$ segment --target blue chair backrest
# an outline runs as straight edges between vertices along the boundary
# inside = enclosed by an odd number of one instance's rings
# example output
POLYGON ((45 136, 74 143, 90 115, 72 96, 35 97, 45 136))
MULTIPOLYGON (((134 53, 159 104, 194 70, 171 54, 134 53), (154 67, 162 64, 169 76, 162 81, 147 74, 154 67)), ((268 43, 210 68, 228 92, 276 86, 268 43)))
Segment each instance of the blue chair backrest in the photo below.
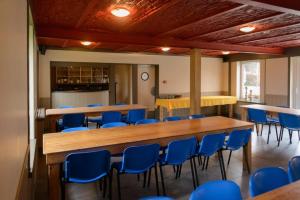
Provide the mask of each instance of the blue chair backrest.
POLYGON ((200 186, 193 192, 192 193, 189 199, 190 200, 242 200, 242 197, 241 192, 239 187, 235 182, 231 181, 217 180, 219 181, 211 181, 207 182, 200 186))
POLYGON ((162 120, 165 121, 177 121, 182 120, 182 117, 178 116, 168 116, 170 117, 166 117, 162 120))
POLYGON ((195 152, 197 141, 195 137, 192 137, 192 138, 177 140, 173 141, 168 144, 165 160, 166 163, 168 164, 177 165, 181 164, 191 157, 195 152))
POLYGON ((149 168, 153 167, 158 160, 159 156, 160 146, 159 144, 150 144, 146 145, 136 146, 129 147, 123 151, 123 159, 122 164, 121 171, 127 173, 142 173, 149 169, 149 168))
POLYGON ((86 106, 90 107, 96 107, 105 106, 102 104, 90 104, 86 106))
POLYGON ((296 156, 294 157, 289 161, 288 168, 288 173, 290 182, 294 182, 295 181, 300 180, 300 156, 296 156))
POLYGON ((261 194, 272 190, 278 188, 287 184, 289 184, 288 174, 287 173, 284 169, 277 167, 266 167, 268 168, 263 168, 256 171, 251 175, 249 182, 249 189, 251 197, 254 197, 261 194))
POLYGON ((192 114, 194 115, 190 115, 189 114, 188 119, 199 119, 207 117, 203 114, 192 114))
POLYGON ((127 116, 127 122, 131 124, 135 124, 137 121, 145 119, 145 115, 146 113, 145 109, 135 109, 133 110, 129 110, 127 116))
POLYGON ((233 130, 230 134, 227 142, 226 147, 229 147, 231 149, 238 149, 243 146, 247 144, 249 140, 251 133, 251 129, 245 129, 243 130, 233 130))
POLYGON ((136 125, 145 124, 150 124, 157 123, 160 121, 156 119, 143 119, 141 120, 140 120, 135 123, 136 125))
POLYGON ((86 152, 72 153, 66 156, 64 163, 64 177, 66 181, 70 182, 83 183, 87 183, 96 181, 104 176, 108 175, 110 170, 110 160, 111 156, 109 151, 105 150, 99 150, 101 151, 86 152))
POLYGON ((106 128, 121 127, 128 126, 128 124, 121 122, 113 122, 111 123, 107 123, 101 126, 101 128, 106 128))
POLYGON ((287 128, 289 128, 300 129, 300 116, 291 114, 280 113, 278 114, 280 125, 287 128))
POLYGON ((63 115, 62 119, 62 124, 64 129, 66 128, 70 128, 84 126, 85 116, 84 114, 80 113, 78 114, 69 114, 63 115))
POLYGON ((248 111, 248 117, 249 121, 251 121, 257 123, 266 123, 267 121, 267 115, 266 111, 262 110, 249 108, 248 111))
POLYGON ((224 133, 220 133, 218 134, 213 134, 205 135, 202 139, 199 145, 200 146, 199 151, 200 154, 206 156, 210 156, 212 155, 222 148, 224 144, 226 134, 224 133))
POLYGON ((80 131, 84 131, 91 130, 89 128, 85 127, 75 127, 73 128, 69 128, 62 130, 62 132, 66 133, 69 132, 80 131))
POLYGON ((102 115, 102 124, 110 123, 115 122, 121 122, 122 116, 121 117, 121 112, 115 111, 109 111, 107 112, 103 112, 102 115))

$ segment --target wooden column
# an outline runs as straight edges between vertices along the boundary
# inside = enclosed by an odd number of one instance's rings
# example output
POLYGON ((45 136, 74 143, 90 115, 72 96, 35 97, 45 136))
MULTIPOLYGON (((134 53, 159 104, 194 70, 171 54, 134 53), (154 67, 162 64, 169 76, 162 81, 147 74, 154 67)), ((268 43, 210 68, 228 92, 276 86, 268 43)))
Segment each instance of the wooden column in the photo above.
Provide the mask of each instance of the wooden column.
POLYGON ((195 114, 200 113, 201 93, 201 54, 200 49, 193 49, 191 53, 190 60, 190 114, 195 114))

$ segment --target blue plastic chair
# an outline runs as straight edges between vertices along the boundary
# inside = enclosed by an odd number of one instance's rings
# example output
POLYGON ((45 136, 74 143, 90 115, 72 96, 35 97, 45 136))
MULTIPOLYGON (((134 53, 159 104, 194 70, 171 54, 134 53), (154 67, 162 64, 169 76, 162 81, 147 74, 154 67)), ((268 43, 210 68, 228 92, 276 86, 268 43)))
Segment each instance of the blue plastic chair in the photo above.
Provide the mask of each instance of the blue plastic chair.
POLYGON ((200 186, 193 192, 192 193, 189 199, 190 200, 242 200, 242 197, 241 192, 239 187, 235 182, 231 181, 226 181, 223 180, 219 181, 210 181, 200 186))
POLYGON ((146 112, 145 109, 136 109, 132 110, 129 110, 127 115, 126 122, 130 124, 134 124, 138 121, 145 119, 146 112))
MULTIPOLYGON (((232 153, 232 151, 234 151, 238 150, 248 144, 249 138, 250 140, 252 130, 250 129, 245 129, 243 130, 235 130, 231 132, 228 139, 225 143, 225 145, 224 150, 228 150, 230 151, 228 159, 227 165, 229 165, 232 153)), ((250 172, 249 167, 247 162, 247 166, 248 172, 250 172)), ((246 157, 246 151, 244 151, 244 157, 246 157)))
POLYGON ((107 123, 101 126, 101 128, 106 128, 121 127, 127 126, 129 125, 123 122, 113 122, 111 123, 107 123))
POLYGON ((188 119, 199 119, 207 117, 203 114, 192 114, 194 115, 190 115, 189 114, 188 119))
POLYGON ((148 197, 144 197, 139 199, 140 200, 174 200, 174 199, 169 197, 163 196, 152 196, 148 197))
MULTIPOLYGON (((56 125, 56 131, 60 131, 63 130, 63 119, 61 118, 57 120, 56 125)), ((57 107, 60 109, 74 108, 74 106, 62 105, 57 107)))
POLYGON ((69 114, 63 115, 62 120, 62 127, 60 127, 64 130, 65 129, 76 127, 81 127, 85 126, 85 115, 81 113, 77 114, 69 114))
POLYGON ((156 119, 143 119, 138 121, 134 124, 138 125, 145 124, 150 124, 157 123, 160 121, 156 119))
POLYGON ((123 158, 121 162, 114 162, 111 167, 117 171, 118 198, 121 199, 120 180, 120 174, 139 174, 144 173, 144 188, 146 184, 146 182, 147 172, 153 168, 155 169, 156 185, 157 195, 159 195, 159 191, 158 180, 156 163, 157 163, 159 157, 160 145, 158 144, 147 144, 149 145, 134 146, 126 148, 123 153, 123 158))
POLYGON ((178 116, 168 116, 170 117, 165 117, 163 120, 164 122, 169 121, 178 121, 184 119, 182 117, 178 116))
MULTIPOLYGON (((109 175, 110 171, 110 160, 111 156, 109 151, 105 150, 100 150, 100 151, 72 153, 66 156, 65 160, 63 164, 63 179, 64 183, 70 182, 83 184, 86 183, 95 182, 101 179, 102 181, 104 178, 104 188, 103 197, 105 197, 106 187, 106 177, 110 178, 109 179, 109 194, 111 197, 111 186, 112 180, 109 175)), ((64 196, 64 186, 62 191, 64 196)))
MULTIPOLYGON (((101 123, 102 123, 102 116, 97 116, 93 117, 86 117, 87 125, 88 127, 89 122, 92 123, 96 123, 96 127, 99 128, 101 123)), ((100 107, 105 105, 101 104, 97 103, 99 104, 90 104, 86 106, 88 107, 100 107)))
POLYGON ((256 171, 251 175, 249 182, 249 186, 250 196, 253 197, 278 188, 285 185, 289 184, 288 174, 287 173, 284 169, 277 167, 266 167, 268 168, 263 168, 256 171))
POLYGON ((109 111, 107 112, 103 112, 102 115, 102 123, 101 121, 102 125, 103 125, 107 123, 117 122, 121 122, 121 112, 115 111, 109 111))
MULTIPOLYGON (((199 148, 195 155, 201 158, 203 155, 204 159, 204 160, 202 164, 202 170, 207 169, 210 156, 211 156, 216 153, 218 153, 218 156, 220 167, 222 178, 224 180, 226 180, 226 174, 223 157, 222 150, 224 143, 226 134, 224 133, 217 133, 219 134, 215 134, 205 135, 202 139, 199 144, 199 148)), ((198 163, 201 164, 201 162, 198 163)))
POLYGON ((198 183, 196 167, 193 155, 194 155, 196 147, 197 141, 195 137, 194 137, 186 139, 176 140, 175 140, 169 143, 166 150, 165 151, 160 157, 159 161, 160 165, 161 181, 162 182, 163 194, 166 195, 162 166, 170 165, 175 166, 177 167, 175 179, 179 178, 181 173, 182 165, 185 161, 190 160, 190 164, 192 175, 193 185, 195 189, 198 183))
POLYGON ((70 128, 62 130, 62 132, 66 133, 70 132, 79 131, 84 131, 91 130, 89 128, 85 127, 73 127, 75 128, 70 128))
POLYGON ((280 132, 278 142, 278 147, 280 144, 281 139, 282 141, 284 129, 285 127, 288 131, 290 140, 290 144, 292 144, 292 135, 294 131, 297 131, 298 133, 298 137, 300 141, 300 116, 291 114, 279 113, 278 115, 281 128, 280 127, 280 132))
POLYGON ((267 144, 269 143, 269 137, 271 133, 271 125, 273 125, 275 126, 276 136, 278 141, 277 123, 278 124, 279 124, 279 120, 274 118, 271 118, 267 116, 267 112, 263 110, 248 108, 248 120, 254 123, 255 123, 257 134, 258 137, 258 126, 260 123, 261 127, 261 134, 259 135, 262 135, 264 125, 268 125, 269 127, 268 133, 267 144))
POLYGON ((300 180, 300 156, 296 156, 294 157, 289 161, 288 166, 288 173, 290 182, 294 182, 295 181, 300 180))

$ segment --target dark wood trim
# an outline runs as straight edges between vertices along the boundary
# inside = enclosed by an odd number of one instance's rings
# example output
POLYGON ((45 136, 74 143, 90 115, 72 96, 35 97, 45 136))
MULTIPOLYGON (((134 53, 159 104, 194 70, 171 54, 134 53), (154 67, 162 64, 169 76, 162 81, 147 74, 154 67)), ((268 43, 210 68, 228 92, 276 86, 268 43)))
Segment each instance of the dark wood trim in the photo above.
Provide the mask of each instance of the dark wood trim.
POLYGON ((264 59, 279 58, 288 57, 285 55, 278 55, 262 54, 245 54, 241 53, 239 54, 234 54, 226 56, 223 57, 223 62, 231 62, 242 61, 255 60, 264 59))

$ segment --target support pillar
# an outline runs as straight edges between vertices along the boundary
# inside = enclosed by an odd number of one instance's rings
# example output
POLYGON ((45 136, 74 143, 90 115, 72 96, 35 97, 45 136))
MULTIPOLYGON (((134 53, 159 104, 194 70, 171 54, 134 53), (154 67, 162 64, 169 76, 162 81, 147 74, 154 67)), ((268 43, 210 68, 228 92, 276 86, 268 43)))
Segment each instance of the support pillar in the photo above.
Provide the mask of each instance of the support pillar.
POLYGON ((196 114, 200 113, 200 112, 201 104, 200 106, 201 100, 201 53, 200 49, 193 49, 191 53, 190 60, 190 114, 196 114))

